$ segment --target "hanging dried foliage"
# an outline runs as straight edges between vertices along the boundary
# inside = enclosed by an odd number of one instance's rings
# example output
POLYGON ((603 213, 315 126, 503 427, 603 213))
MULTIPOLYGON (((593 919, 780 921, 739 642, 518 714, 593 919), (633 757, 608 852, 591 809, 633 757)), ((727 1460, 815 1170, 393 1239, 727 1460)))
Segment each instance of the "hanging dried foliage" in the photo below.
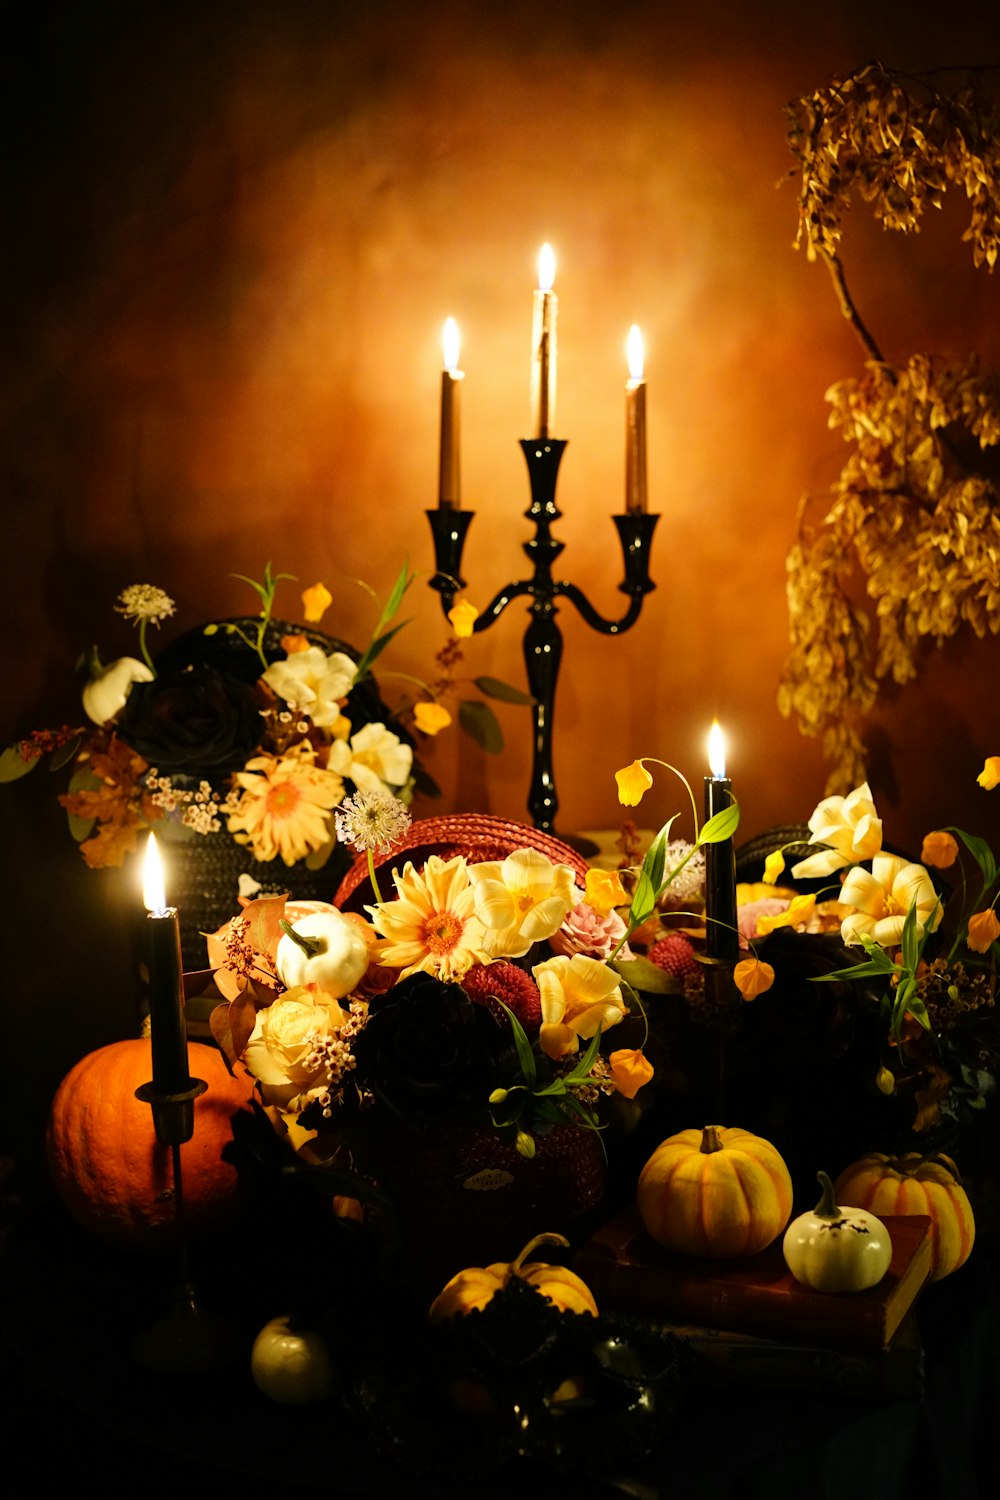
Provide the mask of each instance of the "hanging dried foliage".
POLYGON ((886 360, 851 299, 839 253, 843 216, 854 193, 870 204, 885 228, 916 233, 927 205, 938 207, 949 184, 965 190, 971 218, 962 238, 972 243, 974 264, 993 270, 1000 252, 1000 110, 984 91, 982 75, 972 77, 950 96, 938 91, 935 74, 913 79, 874 63, 790 105, 789 145, 802 167, 797 245, 827 265, 841 306, 867 354, 863 373, 829 388, 830 426, 840 430, 851 451, 819 521, 810 518, 816 506, 808 499, 800 509, 799 536, 787 559, 791 650, 784 666, 778 699, 781 713, 796 717, 802 733, 819 737, 831 767, 827 791, 842 792, 865 779, 864 720, 884 680, 905 683, 916 675, 922 650, 969 626, 980 636, 1000 632, 1000 485, 987 451, 1000 443, 1000 381, 973 356, 963 361, 916 353, 898 367, 886 360))

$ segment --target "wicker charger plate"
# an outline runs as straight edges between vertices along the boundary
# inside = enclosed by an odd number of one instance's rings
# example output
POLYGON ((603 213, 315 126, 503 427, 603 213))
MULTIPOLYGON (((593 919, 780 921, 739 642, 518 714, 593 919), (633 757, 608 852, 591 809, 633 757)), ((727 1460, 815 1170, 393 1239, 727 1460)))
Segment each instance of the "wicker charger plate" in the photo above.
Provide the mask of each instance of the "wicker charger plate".
MULTIPOLYGON (((488 815, 458 814, 415 821, 388 853, 375 856, 376 869, 395 866, 400 868, 409 861, 419 870, 432 854, 447 860, 461 855, 472 863, 502 860, 519 848, 530 847, 547 856, 552 862, 569 865, 581 886, 586 878, 588 864, 581 854, 553 835, 529 826, 488 815)), ((342 909, 363 913, 366 904, 374 901, 366 855, 360 855, 354 861, 335 893, 334 904, 342 909)))

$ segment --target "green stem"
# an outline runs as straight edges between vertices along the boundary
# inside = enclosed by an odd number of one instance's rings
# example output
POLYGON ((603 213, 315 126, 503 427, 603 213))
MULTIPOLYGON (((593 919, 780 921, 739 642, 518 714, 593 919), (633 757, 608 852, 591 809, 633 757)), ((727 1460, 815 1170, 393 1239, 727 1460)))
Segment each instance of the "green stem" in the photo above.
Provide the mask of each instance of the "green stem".
POLYGON ((372 849, 366 850, 369 876, 377 904, 383 904, 381 895, 377 879, 373 854, 372 849))
POLYGON ((144 616, 139 622, 139 644, 141 653, 145 662, 150 669, 155 675, 155 670, 151 656, 146 641, 146 634, 148 622, 144 616))

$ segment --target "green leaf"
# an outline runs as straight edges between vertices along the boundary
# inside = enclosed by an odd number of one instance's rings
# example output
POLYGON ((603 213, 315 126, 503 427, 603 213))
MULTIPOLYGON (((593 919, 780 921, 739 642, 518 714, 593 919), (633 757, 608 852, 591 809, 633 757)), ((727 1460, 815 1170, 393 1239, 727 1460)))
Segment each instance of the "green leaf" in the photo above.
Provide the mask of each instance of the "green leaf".
POLYGON ((609 966, 633 989, 650 993, 680 993, 683 987, 678 980, 645 957, 638 956, 629 960, 616 959, 607 961, 609 966))
POLYGON ((499 754, 504 749, 504 741, 501 729, 495 715, 488 705, 478 700, 463 700, 459 706, 459 724, 463 731, 486 751, 492 754, 499 754))
POLYGON ((520 1067, 524 1078, 529 1087, 534 1084, 537 1074, 534 1056, 530 1042, 522 1026, 514 1012, 497 996, 497 1001, 508 1016, 511 1026, 520 1067))
POLYGON ((74 736, 52 754, 49 768, 51 772, 57 772, 75 758, 83 741, 84 736, 82 732, 74 736))
POLYGON ((498 700, 521 705, 533 705, 536 701, 532 696, 500 680, 487 676, 481 676, 473 679, 474 684, 478 690, 487 696, 498 700))
POLYGON ((637 928, 650 917, 655 909, 655 890, 646 872, 642 869, 639 875, 629 911, 629 928, 637 928))
POLYGON ((996 862, 990 847, 982 838, 969 834, 957 827, 953 827, 947 830, 958 836, 975 859, 982 873, 984 881, 987 886, 991 885, 996 878, 997 870, 996 862))
POLYGON ((384 651, 395 636, 409 624, 411 620, 406 620, 391 628, 384 631, 372 641, 358 662, 355 675, 355 682, 362 680, 370 670, 372 665, 384 651))
POLYGON ((732 837, 738 828, 740 817, 739 803, 733 802, 703 824, 697 839, 697 845, 721 842, 732 837))
POLYGON ((644 858, 641 868, 646 875, 654 892, 658 892, 662 882, 666 856, 666 847, 670 824, 668 823, 662 827, 652 840, 644 858))
POLYGON ((545 1097, 558 1097, 566 1095, 570 1082, 570 1077, 564 1078, 559 1077, 539 1088, 532 1090, 532 1098, 539 1099, 545 1097))
POLYGON ((574 1086, 584 1083, 590 1074, 599 1049, 601 1037, 601 1029, 600 1026, 591 1040, 583 1057, 565 1078, 565 1082, 569 1085, 574 1086))
POLYGON ((917 910, 916 903, 912 903, 907 913, 901 936, 901 945, 903 957, 904 968, 912 974, 916 969, 920 954, 920 941, 917 934, 917 910))
POLYGON ((836 970, 825 974, 810 976, 812 982, 841 981, 852 981, 856 979, 902 973, 902 969, 884 955, 881 960, 874 958, 866 962, 862 961, 856 965, 836 970))
POLYGON ((4 750, 0 756, 0 783, 11 782, 19 779, 33 770, 41 757, 37 755, 26 759, 21 753, 19 743, 15 743, 4 750))
POLYGON ((905 1008, 919 1023, 925 1030, 930 1031, 931 1023, 926 1007, 922 999, 918 995, 914 994, 909 997, 905 1008))

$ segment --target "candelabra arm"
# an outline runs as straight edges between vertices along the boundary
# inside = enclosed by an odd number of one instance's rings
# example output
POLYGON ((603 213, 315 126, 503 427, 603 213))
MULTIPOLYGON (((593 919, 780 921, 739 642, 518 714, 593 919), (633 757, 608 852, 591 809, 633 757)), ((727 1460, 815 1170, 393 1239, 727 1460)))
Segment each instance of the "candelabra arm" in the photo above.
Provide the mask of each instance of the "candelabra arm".
POLYGON ((466 537, 474 512, 450 507, 440 507, 426 512, 431 527, 434 545, 436 570, 428 584, 440 594, 443 612, 447 615, 453 604, 456 596, 465 586, 465 581, 461 576, 462 557, 466 537))
POLYGON ((608 635, 615 636, 625 633, 638 619, 642 609, 643 595, 634 595, 625 613, 618 620, 609 620, 600 614, 576 585, 563 581, 554 584, 554 594, 568 599, 587 623, 601 633, 608 635))

